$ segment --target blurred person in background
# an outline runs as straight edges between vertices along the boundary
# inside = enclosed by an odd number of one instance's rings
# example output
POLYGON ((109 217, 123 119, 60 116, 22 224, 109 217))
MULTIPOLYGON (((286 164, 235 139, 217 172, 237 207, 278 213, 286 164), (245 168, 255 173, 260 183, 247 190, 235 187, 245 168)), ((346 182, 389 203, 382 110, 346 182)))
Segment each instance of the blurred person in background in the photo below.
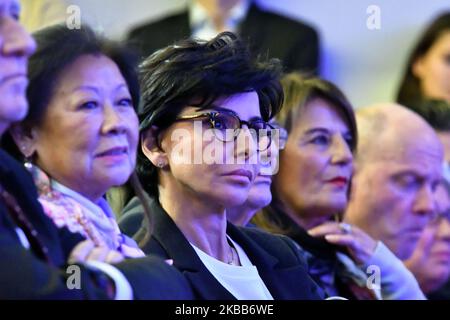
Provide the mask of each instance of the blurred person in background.
POLYGON ((250 44, 251 51, 255 56, 259 54, 270 57, 278 58, 282 60, 285 71, 297 70, 315 74, 319 73, 320 54, 319 49, 319 36, 316 30, 307 24, 261 8, 257 1, 249 0, 189 0, 186 9, 181 12, 135 27, 129 32, 128 39, 129 43, 138 50, 143 58, 164 47, 178 40, 190 37, 208 40, 212 38, 222 31, 231 31, 240 35, 242 39, 250 44))
POLYGON ((450 12, 444 12, 433 20, 418 40, 407 61, 405 73, 401 81, 397 97, 397 102, 407 107, 414 109, 419 106, 424 104, 433 107, 441 105, 450 104, 450 12))

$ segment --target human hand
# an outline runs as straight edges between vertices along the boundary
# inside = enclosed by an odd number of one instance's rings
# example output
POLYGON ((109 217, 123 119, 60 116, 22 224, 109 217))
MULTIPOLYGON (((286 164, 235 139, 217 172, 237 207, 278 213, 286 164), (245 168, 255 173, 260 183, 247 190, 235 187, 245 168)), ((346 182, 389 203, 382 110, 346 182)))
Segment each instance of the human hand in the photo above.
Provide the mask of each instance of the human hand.
POLYGON ((414 251, 410 258, 403 262, 406 266, 415 276, 420 284, 422 279, 422 274, 425 270, 423 269, 426 268, 426 263, 429 259, 432 246, 434 242, 435 236, 436 226, 430 223, 424 230, 421 235, 414 251))
POLYGON ((121 251, 124 256, 128 258, 136 258, 145 257, 145 255, 143 251, 141 249, 133 247, 128 246, 124 244, 122 244, 120 248, 121 251))
POLYGON ((94 243, 89 240, 85 240, 77 245, 72 251, 69 257, 68 262, 70 264, 80 263, 88 261, 98 261, 107 263, 112 264, 118 263, 124 260, 124 256, 120 252, 110 249, 106 247, 96 247, 94 243))
POLYGON ((352 225, 345 223, 332 222, 330 221, 308 230, 309 234, 314 237, 323 237, 330 243, 341 246, 346 247, 353 259, 358 263, 362 263, 364 264, 368 262, 372 256, 378 243, 366 233, 360 229, 352 225))

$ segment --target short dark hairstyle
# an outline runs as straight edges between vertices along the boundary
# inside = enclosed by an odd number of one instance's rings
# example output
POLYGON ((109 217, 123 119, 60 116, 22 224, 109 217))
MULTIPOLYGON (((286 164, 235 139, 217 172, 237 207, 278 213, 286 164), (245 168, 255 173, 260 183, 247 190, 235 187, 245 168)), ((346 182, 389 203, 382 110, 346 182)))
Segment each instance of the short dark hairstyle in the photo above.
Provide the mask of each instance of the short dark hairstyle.
MULTIPOLYGON (((37 44, 37 50, 30 58, 28 64, 28 74, 29 84, 27 90, 27 97, 29 105, 29 110, 27 116, 22 122, 26 127, 32 127, 39 126, 43 120, 49 103, 62 72, 79 58, 84 55, 103 55, 115 62, 126 82, 135 106, 139 105, 139 84, 137 72, 137 57, 134 53, 118 43, 106 39, 98 35, 89 27, 84 25, 79 29, 70 30, 64 25, 55 25, 43 29, 33 34, 37 44)), ((21 154, 8 136, 4 138, 3 147, 16 158, 21 159, 21 154)))
POLYGON ((352 138, 352 142, 350 146, 352 151, 356 150, 357 140, 357 127, 353 107, 342 91, 332 83, 326 80, 316 77, 307 77, 297 72, 293 72, 283 76, 281 80, 285 98, 282 110, 277 116, 278 123, 283 126, 289 133, 297 120, 298 112, 304 108, 310 101, 320 98, 335 106, 341 111, 349 127, 352 138))
POLYGON ((425 99, 420 85, 420 81, 413 73, 412 67, 415 61, 426 54, 443 32, 450 31, 450 12, 445 12, 434 19, 421 36, 411 53, 407 62, 402 80, 398 92, 396 101, 401 104, 407 107, 411 107, 425 99))
MULTIPOLYGON (((264 60, 257 58, 252 58, 248 48, 236 35, 230 32, 222 32, 210 41, 194 39, 185 39, 154 53, 145 60, 140 67, 142 97, 139 109, 140 128, 141 132, 154 125, 161 131, 173 124, 176 118, 186 106, 192 106, 204 109, 211 107, 213 102, 219 98, 245 92, 256 91, 258 95, 262 118, 267 121, 278 113, 283 101, 283 94, 279 79, 282 69, 279 59, 264 60)), ((158 198, 158 181, 157 168, 147 159, 139 148, 138 152, 137 171, 146 191, 154 197, 158 198)))

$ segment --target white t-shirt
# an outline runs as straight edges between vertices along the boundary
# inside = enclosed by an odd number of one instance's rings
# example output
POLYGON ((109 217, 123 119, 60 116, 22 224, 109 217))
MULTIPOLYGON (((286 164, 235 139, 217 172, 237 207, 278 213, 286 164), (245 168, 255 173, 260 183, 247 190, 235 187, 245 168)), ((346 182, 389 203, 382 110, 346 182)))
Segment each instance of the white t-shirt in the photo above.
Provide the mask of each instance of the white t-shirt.
POLYGON ((237 300, 273 300, 273 298, 260 276, 255 266, 251 262, 246 254, 241 247, 230 238, 228 238, 233 244, 238 254, 241 266, 230 265, 210 256, 191 243, 192 246, 205 266, 224 288, 230 292, 237 300))

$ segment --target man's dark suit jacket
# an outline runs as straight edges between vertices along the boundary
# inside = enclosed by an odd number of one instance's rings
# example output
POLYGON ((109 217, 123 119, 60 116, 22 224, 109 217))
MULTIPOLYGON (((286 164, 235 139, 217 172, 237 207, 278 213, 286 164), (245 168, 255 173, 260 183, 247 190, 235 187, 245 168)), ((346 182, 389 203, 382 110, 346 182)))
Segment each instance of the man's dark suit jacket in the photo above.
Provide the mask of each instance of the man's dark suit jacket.
MULTIPOLYGON (((243 40, 248 41, 251 50, 255 55, 260 54, 267 55, 271 58, 279 58, 283 63, 285 71, 301 71, 319 75, 319 50, 319 36, 315 29, 308 25, 271 12, 264 11, 253 2, 249 8, 247 15, 239 28, 238 33, 243 40)), ((152 22, 139 26, 131 30, 128 36, 129 44, 136 49, 143 58, 164 47, 177 41, 191 36, 188 11, 186 10, 180 13, 152 22)))
MULTIPOLYGON (((68 256, 76 244, 85 239, 79 235, 72 233, 64 228, 59 230, 45 214, 37 199, 37 192, 32 179, 28 172, 17 162, 0 149, 0 181, 5 190, 14 196, 22 210, 37 232, 41 241, 49 250, 48 255, 51 259, 51 264, 39 256, 32 249, 28 250, 23 247, 16 232, 17 227, 4 205, 0 200, 0 299, 104 299, 111 298, 107 293, 105 275, 79 265, 81 272, 81 289, 68 290, 66 280, 71 274, 66 273, 66 263, 68 256)), ((192 291, 184 278, 174 268, 170 267, 163 261, 154 257, 128 260, 115 266, 126 276, 132 286, 135 298, 140 299, 193 299, 192 291)))
MULTIPOLYGON (((275 236, 255 228, 241 228, 228 223, 227 234, 244 249, 250 260, 256 266, 260 276, 275 300, 311 300, 323 298, 323 292, 309 276, 306 270, 306 265, 298 250, 289 238, 282 236, 275 236)), ((151 199, 150 204, 152 217, 153 229, 152 237, 142 247, 145 253, 158 255, 165 259, 173 259, 174 265, 187 279, 194 291, 196 298, 204 300, 235 300, 234 296, 222 286, 206 268, 191 245, 167 213, 161 207, 157 201, 151 199)), ((142 228, 139 233, 141 236, 145 233, 142 228)))

